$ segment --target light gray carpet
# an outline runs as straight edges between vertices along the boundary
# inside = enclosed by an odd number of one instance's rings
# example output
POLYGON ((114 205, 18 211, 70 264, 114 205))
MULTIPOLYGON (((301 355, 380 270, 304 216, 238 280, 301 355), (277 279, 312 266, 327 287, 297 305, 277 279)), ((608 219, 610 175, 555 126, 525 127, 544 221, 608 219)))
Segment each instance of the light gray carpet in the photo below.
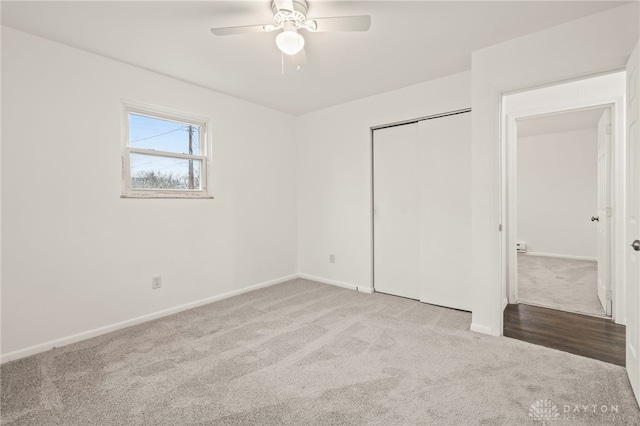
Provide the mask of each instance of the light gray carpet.
POLYGON ((518 254, 518 301, 522 303, 529 303, 562 310, 601 316, 606 315, 597 296, 597 262, 593 261, 534 256, 518 254))
POLYGON ((529 417, 531 405, 544 400, 552 401, 558 418, 553 425, 586 424, 637 425, 640 414, 623 368, 614 365, 518 341, 469 332, 470 314, 382 294, 370 295, 304 280, 294 280, 3 365, 1 392, 2 423, 8 425, 150 425, 276 424, 478 425, 543 425, 529 417), (617 420, 611 422, 603 420, 600 406, 617 406, 617 420), (575 413, 575 405, 597 405, 597 412, 575 413))

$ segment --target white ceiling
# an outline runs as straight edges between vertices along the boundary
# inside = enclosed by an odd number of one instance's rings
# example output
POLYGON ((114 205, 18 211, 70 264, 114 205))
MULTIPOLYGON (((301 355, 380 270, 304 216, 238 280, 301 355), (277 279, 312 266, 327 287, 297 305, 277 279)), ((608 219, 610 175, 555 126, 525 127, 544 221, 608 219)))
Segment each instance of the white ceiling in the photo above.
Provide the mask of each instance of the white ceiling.
POLYGON ((296 115, 471 69, 471 51, 620 5, 625 2, 603 1, 500 1, 496 2, 424 1, 337 1, 309 0, 308 18, 367 14, 372 16, 371 31, 359 33, 305 33, 308 64, 298 73, 291 64, 281 75, 281 56, 274 43, 275 33, 215 37, 208 30, 215 27, 272 23, 270 0, 236 0, 232 1, 137 1, 82 1, 62 2, 2 1, 2 23, 7 26, 167 75, 259 104, 296 115))
POLYGON ((517 121, 517 131, 518 137, 526 137, 544 134, 556 133, 572 131, 592 128, 596 128, 605 108, 594 108, 590 109, 578 110, 573 111, 520 120, 517 121))

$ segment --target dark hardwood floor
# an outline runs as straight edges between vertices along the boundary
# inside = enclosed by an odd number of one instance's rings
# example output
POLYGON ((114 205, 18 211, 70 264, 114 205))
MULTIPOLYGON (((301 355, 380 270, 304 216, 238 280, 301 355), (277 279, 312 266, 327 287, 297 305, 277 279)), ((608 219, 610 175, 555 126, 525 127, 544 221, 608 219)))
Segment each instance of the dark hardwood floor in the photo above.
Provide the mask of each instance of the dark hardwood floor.
POLYGON ((616 324, 611 320, 523 304, 509 304, 504 311, 504 336, 524 341, 623 366, 625 365, 625 326, 616 324))

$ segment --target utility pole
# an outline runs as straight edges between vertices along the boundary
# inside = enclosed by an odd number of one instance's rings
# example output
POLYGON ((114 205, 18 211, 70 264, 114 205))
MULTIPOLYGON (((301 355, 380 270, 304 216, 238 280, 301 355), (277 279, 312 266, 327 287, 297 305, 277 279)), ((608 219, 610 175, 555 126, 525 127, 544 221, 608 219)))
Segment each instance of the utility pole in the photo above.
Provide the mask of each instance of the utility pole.
MULTIPOLYGON (((193 161, 191 158, 189 161, 189 168, 188 185, 188 189, 194 189, 194 178, 193 161)), ((188 134, 189 132, 189 154, 193 156, 193 126, 189 124, 188 134)))

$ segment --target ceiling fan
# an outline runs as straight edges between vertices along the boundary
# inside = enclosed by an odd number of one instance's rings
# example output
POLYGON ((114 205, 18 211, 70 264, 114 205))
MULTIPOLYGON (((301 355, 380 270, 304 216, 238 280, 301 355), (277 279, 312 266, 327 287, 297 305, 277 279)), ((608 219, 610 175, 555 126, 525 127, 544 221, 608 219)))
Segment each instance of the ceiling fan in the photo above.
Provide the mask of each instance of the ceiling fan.
POLYGON ((284 54, 292 56, 299 68, 306 63, 306 55, 304 51, 305 38, 298 31, 302 29, 311 32, 362 31, 370 30, 371 17, 367 15, 318 18, 307 19, 308 4, 306 0, 271 0, 271 7, 273 14, 273 24, 212 28, 211 32, 218 36, 234 35, 239 34, 281 31, 276 38, 276 45, 284 54))

